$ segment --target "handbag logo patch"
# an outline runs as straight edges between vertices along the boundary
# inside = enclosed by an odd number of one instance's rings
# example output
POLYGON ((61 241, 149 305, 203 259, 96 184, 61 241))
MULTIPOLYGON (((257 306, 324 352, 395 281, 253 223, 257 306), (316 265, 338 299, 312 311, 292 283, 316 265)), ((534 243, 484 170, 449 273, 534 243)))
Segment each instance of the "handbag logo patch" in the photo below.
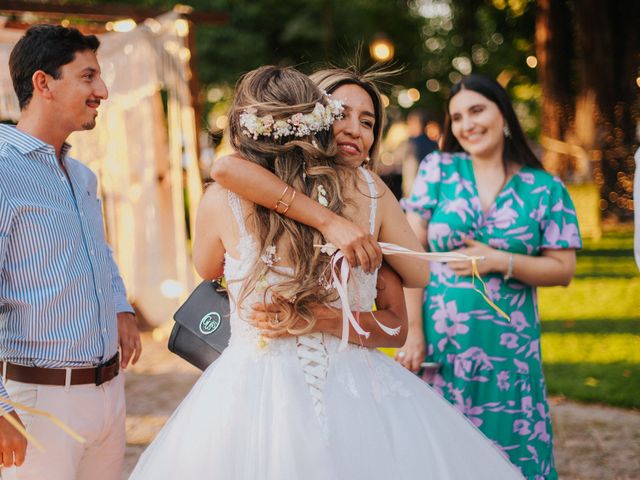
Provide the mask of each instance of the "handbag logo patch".
POLYGON ((207 335, 211 334, 216 331, 219 327, 221 323, 221 317, 219 313, 215 312, 210 312, 201 319, 199 326, 199 329, 202 334, 207 335))

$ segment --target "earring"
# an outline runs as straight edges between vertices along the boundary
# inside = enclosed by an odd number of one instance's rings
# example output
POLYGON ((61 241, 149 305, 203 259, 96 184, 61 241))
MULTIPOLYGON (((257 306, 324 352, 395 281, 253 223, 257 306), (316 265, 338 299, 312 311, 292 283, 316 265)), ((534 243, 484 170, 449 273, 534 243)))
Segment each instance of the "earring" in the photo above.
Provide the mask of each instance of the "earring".
POLYGON ((503 130, 504 136, 509 139, 510 139, 512 135, 509 127, 506 123, 504 127, 503 126, 503 130))
POLYGON ((306 170, 306 161, 303 160, 302 165, 302 174, 303 182, 306 182, 307 175, 306 170))
POLYGON ((365 167, 369 167, 368 166, 371 160, 369 156, 366 156, 364 160, 363 159, 363 164, 361 164, 365 167))

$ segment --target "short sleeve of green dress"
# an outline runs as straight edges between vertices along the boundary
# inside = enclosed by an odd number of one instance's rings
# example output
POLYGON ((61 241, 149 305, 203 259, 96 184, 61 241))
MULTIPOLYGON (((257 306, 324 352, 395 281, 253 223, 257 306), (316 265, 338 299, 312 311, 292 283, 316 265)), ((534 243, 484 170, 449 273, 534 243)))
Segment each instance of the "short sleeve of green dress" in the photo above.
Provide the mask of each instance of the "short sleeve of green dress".
MULTIPOLYGON (((499 316, 474 289, 470 277, 459 277, 444 263, 431 263, 431 281, 427 287, 423 308, 424 328, 428 346, 428 359, 444 365, 433 386, 460 410, 507 454, 528 479, 557 479, 553 457, 551 424, 541 363, 539 317, 535 289, 514 279, 506 280, 498 273, 484 276, 491 299, 510 316, 510 322, 499 316)), ((448 251, 463 247, 463 237, 470 237, 496 248, 518 254, 540 256, 543 249, 574 249, 582 247, 574 205, 565 187, 560 180, 542 170, 525 166, 507 182, 488 211, 482 212, 470 158, 464 154, 446 154, 435 152, 422 161, 410 196, 402 200, 403 209, 419 214, 428 221, 428 242, 430 251, 448 251)))

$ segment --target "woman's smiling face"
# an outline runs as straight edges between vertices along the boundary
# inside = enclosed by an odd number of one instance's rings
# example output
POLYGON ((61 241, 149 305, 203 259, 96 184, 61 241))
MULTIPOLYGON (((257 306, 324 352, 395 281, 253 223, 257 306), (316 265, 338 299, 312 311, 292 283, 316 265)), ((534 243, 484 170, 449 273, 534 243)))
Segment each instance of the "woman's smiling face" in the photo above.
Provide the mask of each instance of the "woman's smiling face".
POLYGON ((345 84, 333 91, 331 95, 333 99, 342 101, 344 105, 344 114, 343 118, 335 121, 333 125, 333 132, 338 148, 338 155, 344 161, 353 166, 360 166, 369 154, 374 141, 375 112, 372 99, 364 89, 354 84, 345 84))
POLYGON ((497 105, 482 95, 472 90, 462 89, 452 98, 449 104, 449 113, 451 120, 451 130, 463 149, 471 155, 481 158, 486 158, 502 152, 504 145, 504 130, 505 120, 497 105))

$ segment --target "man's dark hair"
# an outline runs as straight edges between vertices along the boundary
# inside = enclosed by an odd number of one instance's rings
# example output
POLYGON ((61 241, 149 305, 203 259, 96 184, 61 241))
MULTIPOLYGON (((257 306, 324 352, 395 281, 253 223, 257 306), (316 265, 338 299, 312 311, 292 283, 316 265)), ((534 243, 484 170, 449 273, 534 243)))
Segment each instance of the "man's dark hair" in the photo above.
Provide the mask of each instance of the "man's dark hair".
POLYGON ((36 71, 41 70, 57 79, 61 78, 61 67, 74 61, 76 52, 88 50, 96 52, 100 43, 95 35, 84 35, 76 29, 53 25, 35 25, 27 30, 25 34, 17 43, 10 54, 9 67, 14 89, 18 97, 20 109, 24 109, 29 103, 33 94, 32 76, 36 71))

